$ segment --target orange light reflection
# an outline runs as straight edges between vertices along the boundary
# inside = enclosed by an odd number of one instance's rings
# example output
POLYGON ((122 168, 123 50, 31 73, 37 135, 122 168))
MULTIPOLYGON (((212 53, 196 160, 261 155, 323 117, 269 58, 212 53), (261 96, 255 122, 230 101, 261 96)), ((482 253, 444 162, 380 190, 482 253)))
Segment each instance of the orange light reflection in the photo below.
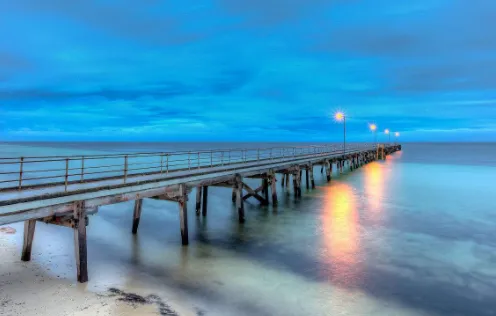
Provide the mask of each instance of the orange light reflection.
POLYGON ((344 183, 338 183, 329 188, 327 196, 324 203, 324 212, 322 212, 323 233, 324 243, 326 254, 325 259, 327 276, 333 283, 347 287, 351 287, 356 286, 360 278, 361 270, 359 267, 360 246, 358 220, 355 197, 351 186, 344 183))

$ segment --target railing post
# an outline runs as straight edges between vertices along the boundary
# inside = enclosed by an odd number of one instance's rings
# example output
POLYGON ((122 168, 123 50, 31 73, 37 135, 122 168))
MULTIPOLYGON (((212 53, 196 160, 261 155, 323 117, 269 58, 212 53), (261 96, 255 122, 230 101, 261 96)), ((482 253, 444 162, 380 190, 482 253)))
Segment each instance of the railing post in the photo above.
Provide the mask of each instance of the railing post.
POLYGON ((273 156, 273 148, 271 148, 270 155, 270 160, 272 160, 273 156))
POLYGON ((211 150, 210 155, 210 167, 213 167, 213 153, 211 150))
POLYGON ((19 190, 23 189, 22 188, 22 181, 23 171, 24 157, 21 157, 20 160, 20 164, 19 181, 19 190))
POLYGON ((260 149, 257 149, 257 161, 259 161, 260 157, 260 149))
POLYGON ((84 156, 82 156, 81 161, 81 175, 80 182, 82 183, 84 180, 84 169, 85 165, 84 164, 85 160, 84 156))
POLYGON ((127 180, 128 166, 128 155, 125 155, 124 168, 124 182, 125 184, 127 180))
POLYGON ((230 164, 231 160, 231 152, 229 149, 228 154, 228 164, 230 164))
POLYGON ((67 157, 66 159, 65 176, 65 192, 67 192, 68 180, 68 174, 69 164, 69 160, 67 157))
POLYGON ((224 151, 221 151, 221 166, 225 165, 224 164, 224 151))
POLYGON ((200 169, 200 152, 198 152, 198 158, 197 156, 198 160, 198 169, 200 169))
POLYGON ((191 168, 191 164, 190 157, 191 152, 188 152, 188 170, 192 169, 191 168))
POLYGON ((166 154, 166 174, 170 173, 169 172, 169 154, 166 154))
POLYGON ((163 155, 164 157, 163 152, 160 156, 160 172, 162 175, 163 171, 163 155))

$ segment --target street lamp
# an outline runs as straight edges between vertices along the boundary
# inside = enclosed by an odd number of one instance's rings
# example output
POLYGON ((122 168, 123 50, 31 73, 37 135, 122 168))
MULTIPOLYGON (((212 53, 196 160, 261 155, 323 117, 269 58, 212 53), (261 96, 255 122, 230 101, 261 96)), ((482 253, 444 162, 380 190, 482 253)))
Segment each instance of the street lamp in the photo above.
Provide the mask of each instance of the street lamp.
POLYGON ((342 112, 340 111, 336 113, 334 117, 336 121, 341 122, 342 120, 344 129, 343 132, 343 153, 347 152, 346 151, 346 115, 342 112))
POLYGON ((370 124, 369 126, 370 130, 374 133, 374 141, 376 145, 377 143, 377 133, 376 135, 377 125, 375 124, 370 124))
POLYGON ((400 135, 400 133, 399 132, 395 132, 395 138, 397 139, 400 135))
POLYGON ((384 133, 387 135, 388 135, 389 139, 389 143, 390 143, 390 139, 391 135, 390 134, 390 130, 389 129, 385 129, 384 133))

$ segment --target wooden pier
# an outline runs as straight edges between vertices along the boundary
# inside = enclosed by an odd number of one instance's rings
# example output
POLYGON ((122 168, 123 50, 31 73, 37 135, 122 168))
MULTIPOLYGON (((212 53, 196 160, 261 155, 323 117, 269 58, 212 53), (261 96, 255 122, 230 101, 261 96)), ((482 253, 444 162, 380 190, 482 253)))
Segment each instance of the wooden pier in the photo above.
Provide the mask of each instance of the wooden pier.
POLYGON ((281 185, 289 187, 291 177, 295 199, 301 196, 302 175, 304 171, 306 189, 315 188, 314 170, 320 166, 321 173, 325 172, 327 181, 331 181, 333 165, 341 174, 346 167, 351 171, 369 162, 379 159, 385 159, 387 155, 402 149, 400 144, 382 144, 378 145, 348 145, 345 151, 338 146, 316 146, 218 150, 190 152, 170 152, 54 157, 28 157, 0 158, 0 225, 24 221, 24 239, 21 260, 29 261, 37 221, 68 227, 74 230, 78 282, 88 281, 86 234, 88 215, 96 213, 99 206, 134 200, 134 210, 132 217, 131 233, 137 234, 142 210, 142 200, 148 198, 176 202, 179 207, 180 231, 183 246, 188 244, 188 227, 187 204, 189 194, 194 188, 196 192, 196 216, 207 216, 208 186, 224 187, 232 190, 232 200, 236 205, 240 224, 245 221, 244 201, 250 198, 256 199, 263 205, 278 204, 276 181, 279 173, 281 185), (259 188, 253 188, 244 182, 245 178, 259 178, 261 182, 259 188))

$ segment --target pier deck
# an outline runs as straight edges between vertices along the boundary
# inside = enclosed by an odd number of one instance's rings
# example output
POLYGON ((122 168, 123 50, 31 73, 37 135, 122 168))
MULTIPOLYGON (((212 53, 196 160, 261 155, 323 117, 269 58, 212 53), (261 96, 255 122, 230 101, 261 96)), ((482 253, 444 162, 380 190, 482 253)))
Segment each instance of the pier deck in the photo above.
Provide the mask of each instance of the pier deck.
POLYGON ((287 186, 292 175, 295 198, 301 196, 302 173, 305 171, 307 189, 314 186, 313 167, 319 164, 330 182, 333 164, 341 173, 346 163, 351 170, 376 159, 385 159, 386 155, 402 149, 400 145, 384 145, 352 145, 345 149, 335 146, 282 147, 278 148, 218 150, 195 152, 173 152, 57 157, 30 157, 0 158, 0 225, 25 221, 24 242, 22 260, 29 261, 36 221, 74 228, 78 278, 80 282, 87 282, 86 241, 87 216, 96 212, 99 206, 135 200, 132 232, 137 233, 141 212, 142 198, 151 198, 177 202, 179 206, 180 228, 183 244, 188 245, 187 202, 189 193, 196 187, 196 214, 207 216, 208 186, 232 187, 232 200, 237 206, 240 223, 244 222, 244 210, 243 201, 253 197, 266 206, 270 201, 277 206, 276 174, 282 174, 281 184, 287 186), (261 178, 261 186, 253 189, 244 182, 243 178, 261 178), (272 194, 269 200, 269 186, 272 194))

